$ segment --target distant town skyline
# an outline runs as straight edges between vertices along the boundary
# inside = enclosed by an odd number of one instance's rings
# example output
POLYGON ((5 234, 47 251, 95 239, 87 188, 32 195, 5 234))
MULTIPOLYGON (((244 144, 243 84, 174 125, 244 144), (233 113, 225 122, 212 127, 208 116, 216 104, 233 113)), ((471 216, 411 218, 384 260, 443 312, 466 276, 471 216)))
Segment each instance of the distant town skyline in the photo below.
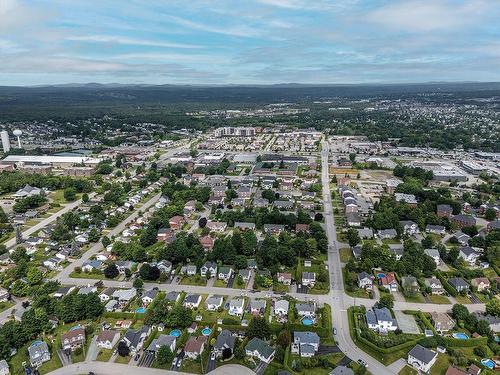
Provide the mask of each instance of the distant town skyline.
POLYGON ((486 0, 440 0, 404 1, 348 0, 330 1, 324 0, 182 1, 103 0, 93 4, 82 0, 1 0, 0 8, 0 85, 34 85, 93 82, 139 84, 257 84, 295 83, 314 84, 359 83, 398 83, 444 81, 500 81, 500 3, 486 0))

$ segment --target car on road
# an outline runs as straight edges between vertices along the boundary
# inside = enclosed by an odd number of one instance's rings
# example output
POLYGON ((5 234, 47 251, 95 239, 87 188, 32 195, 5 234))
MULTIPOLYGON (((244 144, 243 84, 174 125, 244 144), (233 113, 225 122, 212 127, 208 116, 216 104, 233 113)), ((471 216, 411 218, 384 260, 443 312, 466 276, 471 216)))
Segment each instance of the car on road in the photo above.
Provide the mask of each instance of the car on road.
POLYGON ((337 333, 337 329, 335 328, 333 328, 333 334, 336 335, 337 333))
POLYGON ((134 360, 137 361, 139 360, 140 356, 139 352, 138 354, 135 355, 134 360))
POLYGON ((213 360, 211 361, 215 360, 216 355, 215 352, 212 352, 210 358, 210 360, 213 360))
POLYGON ((368 367, 368 364, 362 359, 358 359, 357 363, 358 361, 358 363, 366 368, 368 367))
POLYGON ((182 358, 179 358, 177 363, 177 367, 180 368, 182 363, 182 358))

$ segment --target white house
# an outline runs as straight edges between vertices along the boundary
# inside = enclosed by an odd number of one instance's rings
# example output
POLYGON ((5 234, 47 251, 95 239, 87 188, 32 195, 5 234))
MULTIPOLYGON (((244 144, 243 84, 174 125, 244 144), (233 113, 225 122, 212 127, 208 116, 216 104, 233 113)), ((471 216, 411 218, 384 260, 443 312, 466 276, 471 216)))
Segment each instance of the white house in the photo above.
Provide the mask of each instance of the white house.
POLYGON ((188 294, 185 298, 183 304, 186 307, 191 309, 199 307, 199 305, 201 301, 201 295, 195 294, 188 294))
POLYGON ((288 314, 289 306, 289 302, 286 300, 279 300, 275 302, 274 309, 274 314, 277 315, 285 316, 288 314))
POLYGON ((270 363, 274 357, 275 349, 270 346, 264 341, 258 338, 253 338, 246 344, 245 349, 246 355, 256 358, 266 363, 270 363))
POLYGON ((313 287, 316 281, 316 274, 313 272, 302 272, 302 283, 303 285, 313 287))
POLYGON ((385 307, 379 309, 375 307, 370 310, 367 310, 365 314, 367 324, 370 329, 380 332, 394 331, 398 328, 397 321, 392 316, 390 310, 385 307))
POLYGON ((315 355, 319 348, 320 343, 320 339, 316 332, 312 332, 306 331, 302 332, 296 331, 293 334, 293 342, 291 348, 291 353, 298 354, 302 357, 311 357, 315 355))
POLYGON ((439 266, 441 262, 441 260, 439 250, 432 248, 428 249, 424 249, 424 253, 432 258, 435 262, 437 266, 439 266))
POLYGON ((235 298, 230 301, 229 308, 229 314, 233 316, 242 316, 244 311, 244 307, 245 301, 243 298, 235 298))
POLYGON ((408 358, 407 360, 408 364, 416 369, 425 373, 428 373, 438 357, 437 353, 418 344, 408 353, 408 358))

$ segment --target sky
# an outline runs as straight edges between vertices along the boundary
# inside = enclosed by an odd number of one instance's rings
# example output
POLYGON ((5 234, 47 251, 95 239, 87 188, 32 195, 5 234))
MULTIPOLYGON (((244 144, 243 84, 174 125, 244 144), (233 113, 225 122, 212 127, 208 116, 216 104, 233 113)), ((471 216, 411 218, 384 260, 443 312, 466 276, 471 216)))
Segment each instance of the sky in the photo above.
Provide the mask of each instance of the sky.
POLYGON ((346 83, 392 83, 450 81, 500 81, 500 0, 184 0, 0 0, 0 85, 36 85, 92 82, 138 84, 265 84, 288 83, 325 84, 346 83))

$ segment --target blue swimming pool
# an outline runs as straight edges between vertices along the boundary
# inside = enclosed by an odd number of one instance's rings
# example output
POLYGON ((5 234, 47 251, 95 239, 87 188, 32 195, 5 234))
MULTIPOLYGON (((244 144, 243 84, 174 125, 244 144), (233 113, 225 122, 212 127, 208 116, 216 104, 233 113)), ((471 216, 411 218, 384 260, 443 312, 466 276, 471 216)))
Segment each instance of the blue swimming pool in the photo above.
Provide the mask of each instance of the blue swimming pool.
POLYGON ((168 334, 171 336, 176 337, 180 337, 181 335, 181 331, 179 329, 175 329, 173 330, 168 334))
POLYGON ((314 321, 312 319, 308 318, 304 318, 303 320, 302 318, 302 324, 306 326, 310 326, 314 324, 314 321))
POLYGON ((452 334, 453 338, 463 340, 468 340, 469 338, 469 336, 467 334, 463 333, 454 333, 452 334))
POLYGON ((211 332, 212 334, 212 329, 208 327, 204 327, 206 328, 202 329, 201 334, 202 332, 202 335, 206 336, 210 336, 211 332))
POLYGON ((138 308, 134 311, 137 313, 145 313, 146 309, 143 307, 139 307, 141 308, 138 308))
POLYGON ((493 360, 489 359, 482 359, 481 362, 483 365, 490 369, 494 369, 495 367, 495 362, 493 360))

